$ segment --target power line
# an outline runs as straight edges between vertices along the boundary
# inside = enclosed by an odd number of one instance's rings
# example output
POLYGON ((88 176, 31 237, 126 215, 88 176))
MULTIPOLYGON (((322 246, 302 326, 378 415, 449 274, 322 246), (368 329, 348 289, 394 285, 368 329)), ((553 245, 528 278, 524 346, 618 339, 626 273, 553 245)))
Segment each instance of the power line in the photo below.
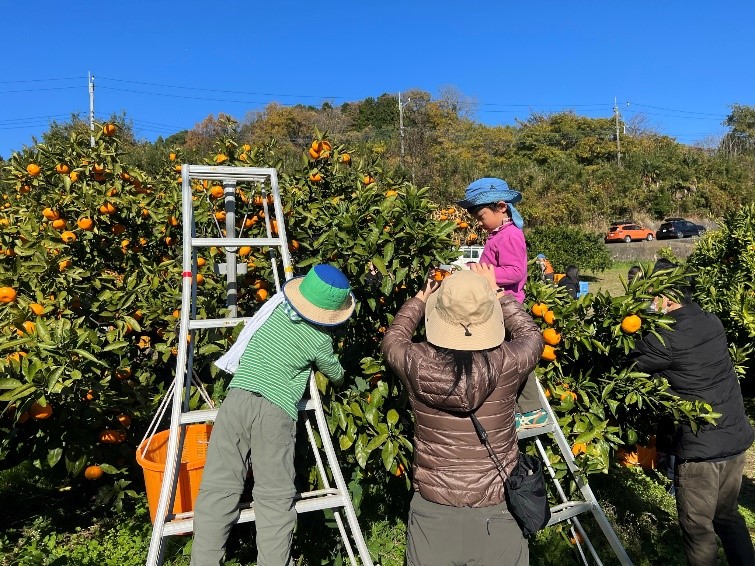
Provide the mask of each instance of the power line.
POLYGON ((125 80, 100 76, 100 80, 105 80, 150 86, 154 86, 164 88, 172 88, 189 90, 207 92, 213 92, 229 94, 240 94, 256 96, 294 97, 295 98, 317 98, 326 100, 333 99, 340 99, 346 97, 340 96, 301 95, 293 94, 267 93, 240 91, 195 87, 191 87, 176 85, 170 85, 155 83, 125 80))
POLYGON ((86 76, 82 76, 78 77, 59 78, 41 79, 28 79, 8 81, 0 81, 0 84, 14 84, 36 82, 58 81, 71 80, 77 80, 86 79, 86 76))

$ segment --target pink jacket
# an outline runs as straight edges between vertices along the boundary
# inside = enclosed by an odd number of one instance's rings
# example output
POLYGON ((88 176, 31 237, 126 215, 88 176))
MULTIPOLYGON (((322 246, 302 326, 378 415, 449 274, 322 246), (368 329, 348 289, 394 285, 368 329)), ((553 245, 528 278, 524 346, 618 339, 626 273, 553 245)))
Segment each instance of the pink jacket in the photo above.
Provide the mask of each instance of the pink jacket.
POLYGON ((505 292, 514 296, 520 303, 524 303, 524 288, 527 278, 527 258, 525 238, 523 232, 512 223, 491 234, 488 238, 479 263, 493 265, 495 269, 496 282, 505 292))

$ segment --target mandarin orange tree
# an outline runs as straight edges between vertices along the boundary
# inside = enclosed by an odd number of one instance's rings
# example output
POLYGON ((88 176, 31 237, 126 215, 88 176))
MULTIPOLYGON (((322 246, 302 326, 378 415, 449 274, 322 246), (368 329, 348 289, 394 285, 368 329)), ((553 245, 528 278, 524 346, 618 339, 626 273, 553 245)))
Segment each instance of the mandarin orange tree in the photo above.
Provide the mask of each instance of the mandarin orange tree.
MULTIPOLYGON (((678 421, 689 421, 695 426, 716 418, 709 405, 699 402, 683 401, 669 393, 667 380, 634 370, 626 360, 626 355, 644 332, 657 333, 658 329, 670 327, 671 319, 663 314, 648 311, 647 306, 655 295, 666 292, 685 277, 682 269, 658 274, 626 284, 624 295, 613 297, 606 292, 591 293, 574 300, 561 288, 544 283, 539 278, 539 271, 535 267, 526 288, 527 307, 542 329, 546 344, 543 357, 536 371, 552 407, 581 467, 586 473, 605 472, 615 450, 622 446, 645 442, 655 431, 655 426, 661 417, 671 417, 678 421)), ((565 464, 557 453, 550 452, 549 458, 560 474, 565 473, 565 464)))
MULTIPOLYGON (((176 308, 180 305, 179 224, 180 199, 177 168, 166 153, 163 170, 147 178, 144 172, 126 166, 117 129, 103 127, 95 134, 95 145, 91 147, 88 132, 71 132, 68 138, 55 139, 14 154, 1 174, 5 205, 0 212, 0 280, 9 290, 0 312, 0 372, 0 414, 0 458, 6 466, 28 459, 53 476, 80 478, 85 468, 98 464, 105 474, 115 476, 133 470, 134 449, 154 411, 154 403, 171 379, 175 341, 176 308), (36 405, 49 413, 44 420, 29 416, 36 405)), ((221 336, 198 336, 200 348, 220 350, 225 344, 221 336)), ((223 305, 223 298, 202 302, 200 309, 215 312, 223 305)))
MULTIPOLYGON (((13 154, 2 173, 3 202, 0 217, 0 364, 4 376, 0 383, 0 456, 5 466, 29 459, 52 477, 84 479, 84 470, 97 465, 110 480, 134 472, 134 451, 174 372, 181 274, 180 151, 166 149, 160 166, 149 174, 130 166, 119 139, 120 131, 102 127, 95 134, 95 146, 90 146, 88 132, 74 132, 13 154)), ((375 362, 382 333, 401 303, 414 291, 429 267, 452 259, 454 223, 434 221, 427 191, 390 177, 378 160, 370 160, 316 132, 312 145, 303 149, 299 168, 279 172, 285 212, 284 218, 265 218, 275 212, 256 186, 239 186, 236 191, 237 233, 263 235, 268 219, 273 233, 285 221, 290 239, 290 250, 299 273, 320 260, 334 263, 350 276, 359 304, 357 315, 338 337, 339 352, 354 379, 346 389, 326 390, 330 423, 347 464, 352 462, 355 476, 396 477, 408 468, 410 420, 397 383, 375 362)), ((237 253, 248 269, 239 290, 240 312, 250 315, 273 291, 271 250, 241 249, 237 253)), ((198 258, 198 318, 225 315, 225 288, 216 268, 224 259, 223 249, 202 250, 198 258)), ((280 166, 274 142, 259 148, 237 142, 230 127, 228 136, 215 140, 205 163, 229 166, 280 166)), ((223 188, 209 181, 197 181, 192 188, 198 231, 205 236, 225 235, 223 188)), ((210 363, 229 346, 230 332, 213 331, 196 334, 195 370, 217 398, 226 382, 210 363)), ((193 407, 200 403, 198 395, 191 398, 193 407)))
MULTIPOLYGON (((755 282, 752 275, 755 271, 755 205, 749 204, 728 214, 719 230, 709 234, 699 242, 687 261, 687 265, 696 273, 697 283, 696 298, 703 308, 718 315, 722 321, 732 342, 731 349, 735 360, 740 362, 740 375, 750 377, 754 374, 751 366, 745 372, 745 363, 753 351, 752 344, 755 333, 755 282)), ((753 388, 749 379, 744 387, 753 388)))

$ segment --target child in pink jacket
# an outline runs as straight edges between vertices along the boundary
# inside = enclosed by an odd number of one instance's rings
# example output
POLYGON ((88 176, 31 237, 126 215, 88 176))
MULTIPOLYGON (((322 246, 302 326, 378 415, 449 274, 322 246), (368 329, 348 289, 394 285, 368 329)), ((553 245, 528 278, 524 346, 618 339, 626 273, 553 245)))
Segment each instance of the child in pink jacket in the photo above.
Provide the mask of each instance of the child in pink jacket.
MULTIPOLYGON (((525 239, 522 231, 523 219, 514 206, 522 197, 520 192, 512 190, 504 180, 497 178, 482 178, 470 183, 465 192, 465 198, 457 203, 476 218, 481 228, 489 233, 481 258, 479 263, 493 265, 498 286, 503 291, 514 296, 521 304, 524 300, 524 288, 527 278, 527 255, 525 239)), ((529 376, 517 399, 520 412, 516 414, 516 424, 518 428, 529 428, 543 425, 547 420, 547 414, 542 408, 536 385, 534 371, 529 376)))

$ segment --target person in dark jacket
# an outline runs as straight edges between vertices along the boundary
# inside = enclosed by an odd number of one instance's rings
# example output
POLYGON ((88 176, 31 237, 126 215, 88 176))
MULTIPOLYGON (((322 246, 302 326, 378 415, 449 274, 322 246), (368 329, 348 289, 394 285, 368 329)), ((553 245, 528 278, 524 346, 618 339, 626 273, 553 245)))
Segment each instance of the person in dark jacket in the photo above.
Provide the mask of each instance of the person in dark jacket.
MULTIPOLYGON (((660 296, 655 299, 656 309, 667 314, 675 320, 672 331, 659 330, 662 341, 652 334, 644 335, 630 355, 639 370, 652 374, 659 374, 667 379, 673 392, 683 399, 706 401, 720 416, 715 425, 705 424, 696 433, 685 423, 674 430, 671 449, 676 461, 674 470, 677 508, 688 564, 696 566, 708 566, 717 564, 717 549, 716 534, 720 537, 729 565, 755 565, 755 554, 748 530, 737 504, 745 462, 745 452, 753 442, 755 434, 746 415, 740 387, 729 352, 725 331, 718 317, 703 310, 692 298, 692 286, 686 285, 676 290, 675 298, 660 296)), ((675 268, 675 264, 659 259, 654 268, 654 273, 675 268)))
POLYGON ((579 271, 577 267, 573 265, 571 265, 566 268, 564 277, 559 281, 558 286, 564 287, 573 299, 577 298, 580 286, 579 283, 579 271))
POLYGON ((420 292, 402 306, 384 337, 382 349, 386 362, 406 386, 415 419, 413 478, 414 495, 411 502, 407 531, 407 564, 411 566, 436 566, 461 564, 526 565, 530 562, 527 541, 506 506, 504 480, 519 459, 514 414, 517 391, 537 362, 544 344, 539 329, 514 296, 497 288, 493 266, 473 264, 470 271, 454 272, 439 283, 429 278, 420 292), (485 446, 479 440, 470 416, 473 411, 488 433, 489 444, 502 464, 503 474, 499 473, 485 446), (414 332, 424 319, 427 341, 413 341, 414 332))

